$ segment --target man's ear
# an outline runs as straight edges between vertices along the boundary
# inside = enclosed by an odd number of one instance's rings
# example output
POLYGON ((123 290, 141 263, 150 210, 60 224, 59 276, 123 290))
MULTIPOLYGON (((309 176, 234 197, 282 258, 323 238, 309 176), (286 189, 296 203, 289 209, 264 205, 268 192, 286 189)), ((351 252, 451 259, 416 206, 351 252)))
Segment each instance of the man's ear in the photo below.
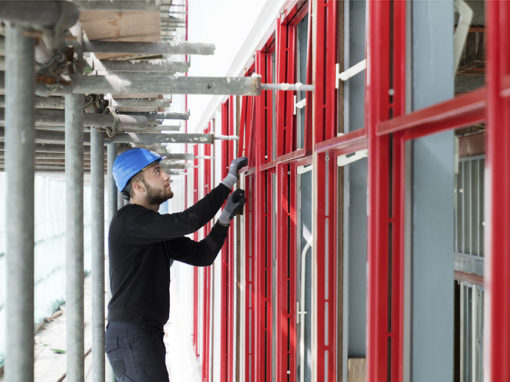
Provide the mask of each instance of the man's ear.
POLYGON ((142 181, 134 181, 132 185, 133 189, 138 192, 141 193, 145 192, 146 191, 145 186, 142 181))

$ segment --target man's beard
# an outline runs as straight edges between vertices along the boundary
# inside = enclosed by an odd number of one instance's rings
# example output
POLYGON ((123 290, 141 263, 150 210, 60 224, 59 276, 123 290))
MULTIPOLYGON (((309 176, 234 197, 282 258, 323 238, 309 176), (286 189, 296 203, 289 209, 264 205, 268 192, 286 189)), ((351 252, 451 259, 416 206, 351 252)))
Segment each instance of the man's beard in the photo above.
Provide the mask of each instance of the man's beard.
POLYGON ((159 205, 172 198, 173 197, 173 193, 170 189, 168 192, 165 192, 166 188, 162 191, 158 191, 151 187, 146 183, 144 182, 147 190, 147 194, 146 199, 148 204, 151 205, 159 205))

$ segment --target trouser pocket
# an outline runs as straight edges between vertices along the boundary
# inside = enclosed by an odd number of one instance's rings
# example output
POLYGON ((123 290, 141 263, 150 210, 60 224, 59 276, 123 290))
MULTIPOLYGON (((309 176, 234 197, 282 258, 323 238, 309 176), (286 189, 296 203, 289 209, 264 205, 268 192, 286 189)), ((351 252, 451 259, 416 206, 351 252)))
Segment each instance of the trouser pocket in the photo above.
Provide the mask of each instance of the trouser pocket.
POLYGON ((113 370, 114 375, 117 381, 122 382, 129 382, 134 381, 126 375, 126 367, 125 362, 122 357, 120 349, 118 345, 118 337, 115 336, 113 337, 106 336, 105 343, 105 351, 110 363, 113 370))

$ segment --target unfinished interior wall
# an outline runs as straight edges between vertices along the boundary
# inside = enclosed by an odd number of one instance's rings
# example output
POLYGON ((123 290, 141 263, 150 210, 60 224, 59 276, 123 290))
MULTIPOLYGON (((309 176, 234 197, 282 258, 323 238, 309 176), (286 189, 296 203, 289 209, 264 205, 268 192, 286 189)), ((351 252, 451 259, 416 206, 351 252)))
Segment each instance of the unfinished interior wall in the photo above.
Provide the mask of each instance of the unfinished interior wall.
MULTIPOLYGON (((451 380, 453 373, 453 255, 454 241, 453 218, 454 151, 453 132, 449 131, 415 140, 413 146, 412 219, 412 263, 411 286, 412 290, 411 377, 413 381, 451 380)), ((417 110, 450 98, 454 96, 453 49, 453 1, 413 1, 413 71, 412 75, 413 87, 413 109, 417 110)))

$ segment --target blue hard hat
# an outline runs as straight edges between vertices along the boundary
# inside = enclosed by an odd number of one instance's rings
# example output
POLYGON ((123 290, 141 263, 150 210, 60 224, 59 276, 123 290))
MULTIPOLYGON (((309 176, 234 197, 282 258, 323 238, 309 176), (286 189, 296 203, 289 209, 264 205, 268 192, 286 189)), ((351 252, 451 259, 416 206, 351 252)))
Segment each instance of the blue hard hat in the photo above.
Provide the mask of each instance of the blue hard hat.
POLYGON ((134 148, 126 151, 117 156, 113 165, 113 174, 118 190, 121 191, 125 188, 130 179, 144 168, 155 161, 159 161, 163 158, 157 154, 144 148, 134 148))

